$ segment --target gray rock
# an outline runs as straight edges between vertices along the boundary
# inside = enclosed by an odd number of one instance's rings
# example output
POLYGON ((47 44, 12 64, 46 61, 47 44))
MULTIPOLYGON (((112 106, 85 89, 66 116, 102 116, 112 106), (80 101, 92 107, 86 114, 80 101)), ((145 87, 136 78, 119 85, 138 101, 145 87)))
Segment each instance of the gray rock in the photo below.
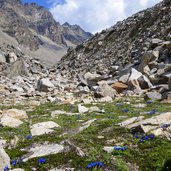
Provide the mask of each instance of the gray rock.
POLYGON ((38 91, 49 92, 50 90, 50 88, 54 88, 54 86, 51 81, 47 78, 41 78, 43 79, 39 79, 37 85, 37 89, 38 91))
POLYGON ((98 81, 105 79, 104 78, 104 77, 98 74, 93 74, 89 72, 87 72, 84 76, 85 79, 88 86, 91 87, 96 86, 98 81))
POLYGON ((26 66, 26 62, 25 64, 24 60, 20 59, 22 60, 17 60, 17 61, 13 63, 7 71, 7 77, 11 78, 21 75, 29 76, 28 75, 29 72, 26 66))
POLYGON ((142 75, 142 76, 138 78, 139 86, 140 84, 141 89, 147 89, 153 86, 151 82, 150 81, 146 76, 142 75))
POLYGON ((128 80, 130 76, 131 71, 131 67, 130 67, 123 69, 120 71, 118 77, 119 75, 119 82, 126 83, 127 83, 128 80))
POLYGON ((146 93, 144 98, 146 99, 157 100, 162 100, 162 95, 160 93, 156 92, 149 92, 147 93, 146 93))
POLYGON ((84 78, 88 81, 98 81, 103 79, 105 77, 100 76, 102 75, 97 74, 93 74, 89 72, 87 72, 84 76, 84 78))
POLYGON ((4 54, 1 50, 0 53, 0 63, 5 63, 6 61, 6 59, 4 54))
POLYGON ((23 157, 23 161, 25 162, 29 160, 30 159, 43 156, 47 156, 53 154, 55 154, 63 152, 64 148, 64 146, 63 145, 55 144, 45 144, 41 145, 37 145, 34 147, 35 146, 31 147, 28 151, 28 154, 24 156, 23 157))
POLYGON ((145 67, 152 61, 158 60, 156 59, 158 58, 154 55, 156 55, 155 52, 151 51, 148 51, 144 53, 141 58, 141 63, 139 67, 139 71, 142 72, 144 71, 144 67, 145 67))
POLYGON ((154 44, 158 44, 162 42, 163 41, 157 38, 153 38, 152 40, 151 38, 151 43, 154 44))
POLYGON ((104 97, 108 96, 112 98, 114 98, 117 93, 117 91, 113 89, 113 88, 108 85, 106 81, 100 81, 99 83, 98 81, 99 87, 98 89, 95 93, 95 97, 104 97))

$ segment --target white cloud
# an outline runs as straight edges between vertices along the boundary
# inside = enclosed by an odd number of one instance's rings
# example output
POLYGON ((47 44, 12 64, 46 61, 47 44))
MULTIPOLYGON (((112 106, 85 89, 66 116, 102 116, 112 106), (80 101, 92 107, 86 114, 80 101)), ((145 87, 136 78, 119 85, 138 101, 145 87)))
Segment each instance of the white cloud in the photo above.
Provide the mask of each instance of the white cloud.
POLYGON ((140 0, 140 5, 144 7, 148 6, 147 5, 149 0, 140 0))
POLYGON ((55 19, 61 23, 68 22, 71 24, 77 24, 84 28, 87 31, 89 31, 93 33, 100 31, 105 28, 109 27, 113 25, 118 21, 125 19, 128 16, 138 11, 154 5, 160 1, 161 0, 65 0, 65 3, 59 3, 59 0, 52 0, 54 1, 54 5, 50 8, 50 10, 54 16, 55 19))

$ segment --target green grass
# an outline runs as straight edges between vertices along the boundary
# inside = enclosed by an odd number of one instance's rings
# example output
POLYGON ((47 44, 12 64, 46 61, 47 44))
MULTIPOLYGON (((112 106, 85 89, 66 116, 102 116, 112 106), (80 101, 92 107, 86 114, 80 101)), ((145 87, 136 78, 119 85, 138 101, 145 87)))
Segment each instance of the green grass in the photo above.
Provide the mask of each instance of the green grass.
MULTIPOLYGON (((110 103, 100 103, 96 104, 99 108, 104 109, 105 113, 100 113, 94 112, 70 116, 64 114, 60 115, 56 118, 51 118, 51 111, 58 110, 63 110, 70 113, 71 107, 70 105, 61 105, 54 103, 47 103, 36 107, 33 111, 29 111, 28 114, 32 120, 32 124, 45 121, 53 121, 59 124, 61 127, 53 130, 55 131, 48 135, 35 136, 30 140, 26 139, 25 137, 30 134, 29 126, 28 122, 24 122, 19 128, 13 128, 1 127, 0 136, 9 141, 15 136, 13 135, 18 135, 19 141, 15 148, 9 148, 8 144, 5 150, 6 150, 12 160, 23 156, 28 152, 20 150, 36 144, 47 142, 52 143, 59 143, 62 141, 67 139, 80 148, 86 155, 86 157, 80 157, 73 151, 53 155, 45 156, 46 160, 46 164, 40 166, 37 162, 38 158, 31 159, 23 164, 22 166, 26 171, 30 171, 34 168, 41 171, 45 171, 51 168, 57 167, 59 168, 63 166, 72 167, 79 171, 84 171, 87 165, 92 162, 99 161, 104 163, 104 168, 94 168, 94 170, 99 170, 108 169, 112 171, 131 171, 131 165, 134 166, 139 167, 139 171, 165 171, 169 167, 171 168, 169 161, 171 160, 171 148, 170 141, 157 137, 153 140, 148 141, 140 144, 137 139, 131 134, 130 130, 117 126, 117 124, 131 117, 137 116, 141 116, 141 112, 147 118, 157 115, 158 113, 166 112, 170 111, 171 107, 169 104, 162 104, 157 101, 147 105, 145 108, 135 108, 132 104, 145 103, 142 98, 127 98, 119 100, 110 103), (103 150, 103 146, 113 146, 117 144, 125 145, 127 146, 127 150, 123 152, 113 152, 109 154, 103 150), (91 126, 79 133, 78 132, 79 126, 91 119, 97 119, 91 125, 91 126), (157 114, 153 115, 146 115, 147 112, 152 110, 157 109, 157 114), (128 109, 126 113, 121 110, 128 109), (97 136, 104 136, 101 139, 97 136), (127 104, 128 100, 132 103, 127 104), (122 105, 118 105, 119 102, 122 105)), ((77 111, 77 105, 73 105, 72 109, 75 114, 77 111)), ((85 105, 89 107, 93 105, 85 105)))

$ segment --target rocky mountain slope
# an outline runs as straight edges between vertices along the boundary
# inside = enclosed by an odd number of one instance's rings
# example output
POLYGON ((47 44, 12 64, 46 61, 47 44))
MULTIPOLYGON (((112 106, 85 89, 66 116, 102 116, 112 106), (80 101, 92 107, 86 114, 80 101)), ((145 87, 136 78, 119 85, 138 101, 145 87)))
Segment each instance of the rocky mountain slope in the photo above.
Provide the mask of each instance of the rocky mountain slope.
POLYGON ((0 0, 0 31, 7 34, 9 37, 2 41, 3 44, 6 40, 6 43, 11 44, 15 41, 19 44, 17 45, 23 49, 23 46, 27 50, 35 51, 34 56, 40 57, 44 55, 44 51, 49 51, 50 57, 55 55, 50 53, 51 50, 56 52, 58 60, 66 51, 68 47, 73 47, 91 37, 92 37, 92 34, 88 33, 81 29, 81 28, 69 25, 67 28, 59 23, 55 21, 52 15, 49 11, 42 7, 34 3, 28 4, 24 4, 19 0, 0 0), (40 53, 36 51, 41 51, 40 53))
MULTIPOLYGON (((14 37, 13 39, 0 29, 0 40, 6 40, 5 44, 0 42, 0 170, 9 171, 30 171, 34 170, 51 171, 84 171, 88 170, 111 171, 146 171, 144 170, 152 171, 156 170, 164 171, 171 170, 171 148, 170 144, 171 136, 171 61, 170 18, 170 10, 171 4, 170 0, 165 0, 153 8, 140 12, 110 28, 103 31, 84 43, 76 47, 76 49, 69 48, 68 53, 55 67, 49 69, 45 66, 27 50, 21 48, 14 37), (8 40, 14 44, 8 44, 8 40)), ((37 36, 34 41, 40 43, 43 39, 43 44, 38 47, 37 54, 43 48, 43 55, 47 58, 47 54, 64 45, 58 46, 49 38, 44 36, 37 36)), ((74 30, 79 31, 84 36, 81 29, 77 26, 71 26, 66 22, 63 27, 69 32, 71 41, 77 41, 73 38, 74 30)), ((33 29, 29 28, 27 34, 30 35, 37 32, 33 23, 33 29)), ((15 33, 16 36, 26 36, 22 33, 23 26, 19 35, 15 33)), ((17 3, 18 1, 12 1, 9 3, 17 3)), ((12 32, 15 32, 16 26, 14 27, 12 32)))
MULTIPOLYGON (((77 46, 75 50, 68 52, 68 54, 64 56, 58 65, 58 68, 66 74, 70 75, 73 73, 79 74, 80 73, 86 73, 87 71, 94 72, 98 72, 102 74, 110 74, 114 75, 113 69, 117 65, 120 70, 131 64, 139 65, 142 58, 143 53, 150 50, 154 50, 158 44, 164 41, 171 41, 171 22, 170 18, 171 14, 170 1, 165 0, 154 7, 140 12, 130 17, 123 21, 119 22, 115 25, 108 29, 104 30, 100 33, 95 35, 94 37, 82 44, 77 46), (156 39, 162 39, 160 40, 156 39)), ((162 59, 162 51, 160 48, 160 56, 159 58, 160 62, 166 62, 162 59)), ((169 59, 170 50, 167 54, 169 59)), ((168 59, 166 63, 171 63, 168 59)))

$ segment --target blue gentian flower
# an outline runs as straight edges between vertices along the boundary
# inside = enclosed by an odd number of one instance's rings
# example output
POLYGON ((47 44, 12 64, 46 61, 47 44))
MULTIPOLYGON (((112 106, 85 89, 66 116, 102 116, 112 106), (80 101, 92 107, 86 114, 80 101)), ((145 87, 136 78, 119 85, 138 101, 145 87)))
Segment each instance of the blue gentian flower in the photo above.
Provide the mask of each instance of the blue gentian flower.
POLYGON ((126 150, 127 148, 128 147, 124 146, 122 147, 122 151, 126 150))
POLYGON ((150 134, 149 137, 150 139, 154 139, 155 137, 155 135, 154 134, 150 134))
POLYGON ((171 125, 169 124, 164 124, 160 127, 164 129, 165 129, 169 127, 171 125))
POLYGON ((4 169, 4 171, 9 171, 9 167, 7 166, 5 166, 4 169))
POLYGON ((126 150, 127 147, 125 146, 122 147, 118 146, 114 146, 114 150, 117 151, 121 150, 122 151, 126 150))
POLYGON ((101 162, 98 162, 99 167, 103 167, 105 165, 101 162))
POLYGON ((17 164, 17 160, 13 160, 11 163, 13 167, 14 165, 14 168, 17 164))
POLYGON ((26 139, 32 139, 32 135, 28 135, 27 137, 26 135, 26 139))
POLYGON ((130 109, 123 109, 122 112, 127 113, 129 110, 130 109))
POLYGON ((158 110, 154 109, 146 113, 149 115, 152 115, 156 113, 156 111, 158 110))
POLYGON ((90 165, 92 164, 88 164, 87 169, 91 169, 92 166, 90 165))
POLYGON ((147 104, 151 104, 152 102, 153 101, 149 100, 145 103, 147 104))
POLYGON ((87 169, 90 169, 97 166, 98 167, 103 167, 105 165, 101 162, 93 162, 87 165, 87 169))
POLYGON ((139 140, 140 144, 141 143, 145 141, 142 139, 139 140))
POLYGON ((39 158, 38 161, 39 164, 44 164, 46 162, 45 158, 39 158))
POLYGON ((140 137, 136 134, 135 137, 137 139, 140 137))
POLYGON ((80 119, 82 117, 79 115, 77 115, 77 119, 80 119))

